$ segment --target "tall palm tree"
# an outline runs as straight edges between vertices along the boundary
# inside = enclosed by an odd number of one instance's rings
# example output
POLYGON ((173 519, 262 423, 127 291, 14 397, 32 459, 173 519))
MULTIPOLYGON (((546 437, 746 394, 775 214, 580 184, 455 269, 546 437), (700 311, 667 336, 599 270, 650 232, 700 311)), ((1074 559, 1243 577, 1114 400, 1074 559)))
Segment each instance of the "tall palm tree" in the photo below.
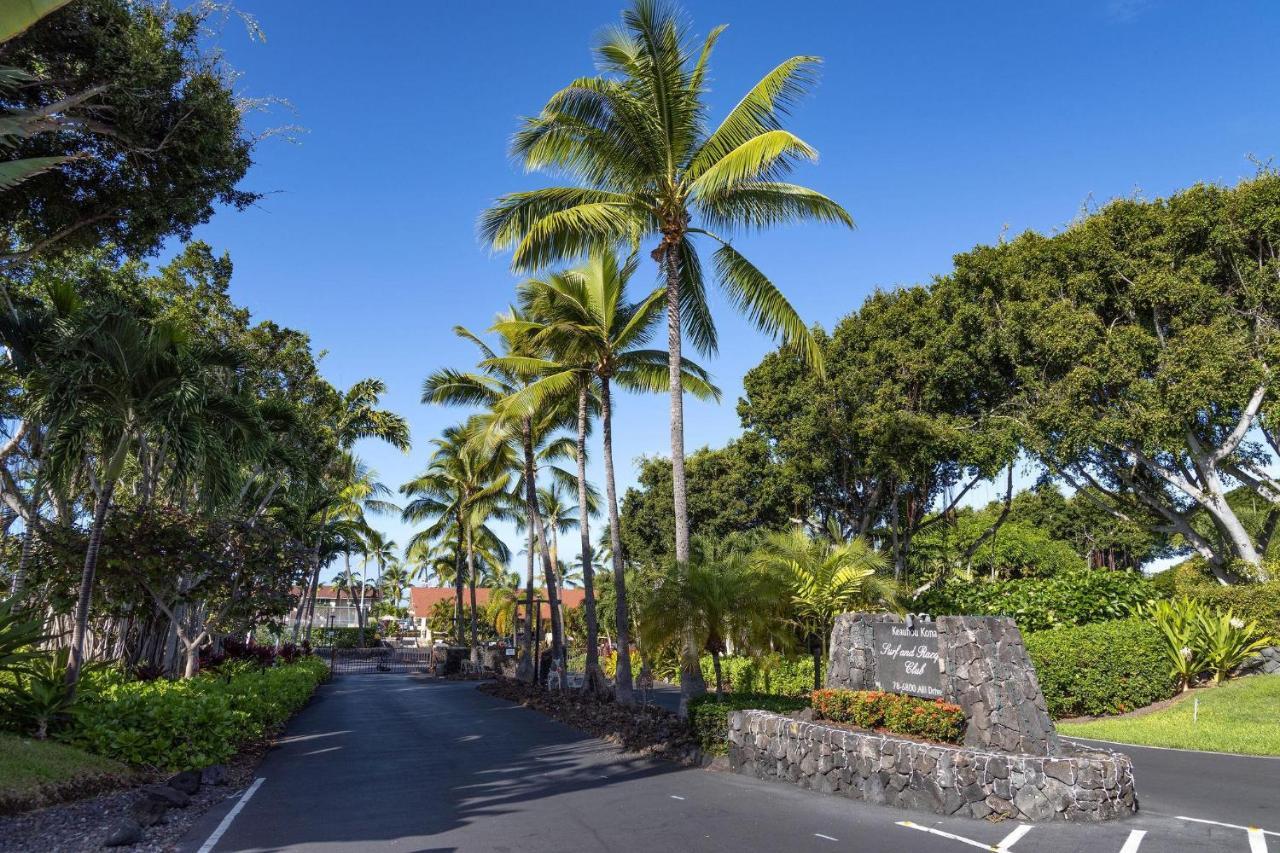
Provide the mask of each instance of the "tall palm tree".
MULTIPOLYGON (((511 408, 535 410, 548 399, 571 388, 577 390, 579 418, 578 444, 585 449, 587 394, 595 393, 601 420, 610 542, 619 646, 629 648, 629 622, 612 445, 612 383, 633 391, 661 391, 667 384, 667 352, 645 348, 661 316, 665 289, 660 287, 638 303, 627 302, 626 287, 636 268, 634 255, 621 265, 613 253, 596 251, 584 266, 521 284, 521 300, 530 319, 513 324, 512 331, 522 330, 547 347, 552 355, 538 363, 525 358, 525 367, 537 367, 544 375, 504 403, 511 408)), ((590 673, 597 634, 589 530, 583 527, 580 558, 587 593, 588 667, 590 673)), ((682 359, 683 387, 701 399, 719 399, 720 393, 704 370, 687 359, 682 359)), ((633 692, 629 655, 621 655, 615 677, 615 694, 619 702, 630 703, 633 692)), ((580 491, 585 483, 585 464, 579 464, 580 491)))
MULTIPOLYGON (((623 15, 622 26, 608 31, 594 51, 601 75, 576 79, 551 97, 538 116, 527 119, 513 140, 513 151, 528 171, 545 170, 574 176, 579 183, 502 195, 481 218, 481 231, 496 249, 511 248, 516 269, 537 269, 579 256, 597 246, 640 245, 647 237, 657 240, 650 254, 665 279, 676 558, 683 565, 690 556, 684 458, 682 340, 685 334, 700 351, 713 352, 717 341, 697 245, 703 241, 718 245, 712 256, 713 269, 730 302, 763 330, 796 345, 809 363, 821 371, 821 352, 809 329, 775 285, 731 244, 733 234, 804 219, 853 226, 851 217, 839 204, 814 190, 781 180, 801 161, 817 159, 817 151, 781 126, 790 107, 812 88, 819 59, 801 55, 782 62, 759 81, 713 130, 708 121, 706 77, 710 54, 724 27, 713 29, 696 55, 677 9, 660 0, 637 0, 623 15)), ((681 679, 683 699, 704 689, 691 637, 684 650, 681 679)))
POLYGON ((822 664, 828 657, 830 637, 837 617, 846 611, 896 609, 900 607, 898 586, 892 579, 881 575, 887 565, 886 559, 861 538, 844 539, 837 523, 831 520, 825 537, 811 537, 800 527, 771 535, 753 556, 753 564, 780 580, 789 603, 790 619, 804 637, 814 660, 814 690, 822 687, 822 664))
MULTIPOLYGON (((550 555, 549 540, 540 512, 536 495, 539 458, 558 456, 564 446, 556 437, 558 431, 572 422, 572 413, 562 407, 548 406, 536 412, 526 412, 513 416, 499 409, 501 401, 522 389, 537 377, 530 369, 509 367, 497 362, 499 354, 474 333, 460 326, 454 329, 456 334, 476 345, 483 357, 477 372, 468 372, 446 369, 435 372, 424 381, 422 398, 425 403, 457 404, 487 407, 491 415, 484 430, 485 445, 493 450, 508 447, 521 462, 515 488, 523 494, 525 519, 542 563, 551 618, 553 656, 563 665, 565 659, 563 618, 555 591, 555 568, 550 555)), ((526 334, 506 329, 499 334, 504 357, 537 356, 526 334)), ((526 654, 522 666, 531 664, 532 629, 526 631, 526 654)), ((531 576, 526 591, 528 612, 533 613, 533 584, 531 576)), ((513 309, 498 319, 500 323, 523 319, 513 309)))

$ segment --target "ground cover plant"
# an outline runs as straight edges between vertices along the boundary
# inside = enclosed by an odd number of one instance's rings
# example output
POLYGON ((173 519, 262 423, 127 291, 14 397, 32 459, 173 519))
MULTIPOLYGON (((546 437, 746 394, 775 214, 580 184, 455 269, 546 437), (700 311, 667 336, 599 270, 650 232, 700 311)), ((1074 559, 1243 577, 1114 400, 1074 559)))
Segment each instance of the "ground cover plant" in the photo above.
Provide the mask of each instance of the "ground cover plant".
POLYGON ((226 671, 211 671, 192 679, 143 682, 105 677, 80 704, 72 723, 62 737, 71 744, 132 765, 169 770, 195 769, 226 761, 241 747, 266 735, 304 705, 317 685, 327 677, 327 665, 317 657, 305 657, 293 663, 260 668, 250 663, 227 664, 226 671))
POLYGON ((1280 756, 1280 717, 1276 714, 1280 704, 1280 675, 1261 675, 1233 681, 1220 686, 1194 690, 1171 706, 1139 715, 1083 722, 1061 723, 1058 728, 1063 735, 1132 744, 1247 754, 1280 756))
POLYGON ((132 771, 121 762, 90 753, 70 745, 49 741, 41 741, 0 733, 0 814, 11 813, 50 804, 65 799, 87 795, 126 784, 134 777, 132 771))

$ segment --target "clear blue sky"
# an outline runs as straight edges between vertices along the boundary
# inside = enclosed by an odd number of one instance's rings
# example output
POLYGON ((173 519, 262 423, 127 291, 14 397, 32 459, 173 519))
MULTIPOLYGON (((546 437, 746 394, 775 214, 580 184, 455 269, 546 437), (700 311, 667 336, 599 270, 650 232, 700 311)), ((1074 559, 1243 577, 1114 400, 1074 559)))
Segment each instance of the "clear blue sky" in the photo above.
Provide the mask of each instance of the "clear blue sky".
MULTIPOLYGON (((1070 2, 810 2, 789 4, 692 0, 685 5, 697 32, 728 22, 713 63, 711 103, 715 120, 763 73, 788 56, 807 52, 825 57, 822 83, 790 125, 823 155, 796 177, 841 201, 859 223, 855 232, 804 225, 737 242, 787 293, 804 318, 830 327, 875 288, 922 282, 949 269, 953 254, 1009 231, 1059 228, 1088 204, 1135 192, 1156 196, 1198 181, 1233 182, 1254 171, 1249 154, 1266 159, 1280 152, 1280 66, 1274 58, 1280 6, 1264 2, 1188 3, 1169 0, 1074 0, 1070 2)), ((588 48, 598 30, 616 20, 622 0, 472 3, 386 2, 355 9, 350 3, 240 0, 266 31, 267 43, 250 42, 234 21, 220 39, 245 95, 286 97, 297 114, 277 112, 266 123, 302 125, 296 144, 268 139, 260 148, 245 186, 270 193, 254 210, 221 212, 196 234, 235 260, 233 296, 256 314, 311 333, 328 379, 341 386, 374 374, 390 384, 386 404, 409 418, 416 447, 409 456, 375 445, 360 452, 393 488, 423 466, 430 437, 464 413, 419 404, 421 379, 434 368, 472 365, 475 351, 449 331, 458 322, 482 331, 514 293, 507 258, 491 255, 475 237, 475 218, 495 195, 544 182, 513 167, 505 148, 520 116, 535 113, 553 90, 592 69, 588 48)), ((727 394, 722 405, 686 404, 687 446, 720 445, 740 431, 735 409, 743 375, 773 344, 721 309, 721 352, 707 363, 727 394)), ((667 449, 666 401, 626 398, 618 405, 617 454, 622 488, 634 479, 634 458, 667 449)), ((383 525, 403 544, 408 532, 396 521, 383 525)))

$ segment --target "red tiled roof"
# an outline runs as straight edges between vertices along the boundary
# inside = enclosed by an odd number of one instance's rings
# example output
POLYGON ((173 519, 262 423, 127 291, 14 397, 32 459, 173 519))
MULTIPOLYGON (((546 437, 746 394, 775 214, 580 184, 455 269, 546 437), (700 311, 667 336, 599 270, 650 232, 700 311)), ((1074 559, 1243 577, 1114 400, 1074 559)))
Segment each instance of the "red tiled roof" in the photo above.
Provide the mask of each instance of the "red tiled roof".
MULTIPOLYGON (((410 614, 415 617, 426 617, 436 603, 443 600, 452 601, 456 593, 454 587, 422 587, 416 586, 410 588, 410 614)), ((581 606, 585 598, 585 591, 581 589, 565 589, 562 593, 563 606, 570 608, 581 606)), ((488 602, 491 592, 490 588, 477 587, 476 592, 477 606, 482 607, 488 602)), ((543 602, 541 606, 543 619, 550 618, 549 606, 543 602)), ((463 595, 464 607, 470 604, 470 594, 469 589, 464 588, 463 595)), ((537 589, 534 595, 546 598, 543 590, 537 589)))

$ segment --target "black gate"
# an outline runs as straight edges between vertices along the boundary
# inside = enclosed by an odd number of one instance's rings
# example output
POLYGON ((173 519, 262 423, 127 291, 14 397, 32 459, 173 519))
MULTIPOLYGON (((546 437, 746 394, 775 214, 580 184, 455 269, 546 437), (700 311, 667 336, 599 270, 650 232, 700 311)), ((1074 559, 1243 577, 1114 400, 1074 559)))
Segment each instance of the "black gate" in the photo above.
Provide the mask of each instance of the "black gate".
POLYGON ((388 672, 399 673, 430 673, 434 671, 433 649, 427 648, 404 648, 377 647, 362 649, 332 649, 319 651, 319 656, 329 661, 333 675, 388 672))

